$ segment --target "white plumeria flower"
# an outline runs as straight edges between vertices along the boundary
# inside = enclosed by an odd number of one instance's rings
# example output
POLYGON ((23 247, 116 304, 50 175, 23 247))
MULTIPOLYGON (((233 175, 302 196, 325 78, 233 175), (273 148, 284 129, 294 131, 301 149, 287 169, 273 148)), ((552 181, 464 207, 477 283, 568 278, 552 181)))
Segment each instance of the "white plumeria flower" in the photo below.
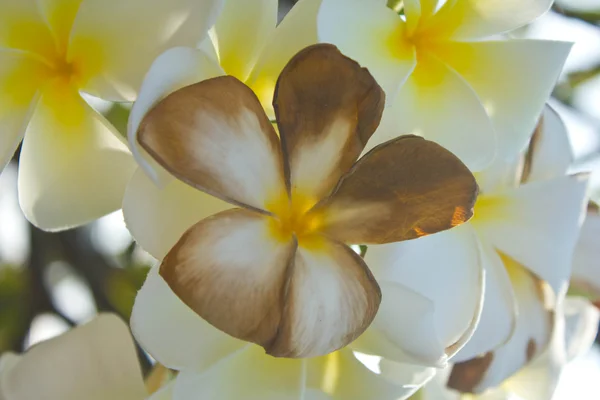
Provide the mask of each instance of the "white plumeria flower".
MULTIPOLYGON (((482 304, 483 280, 482 269, 477 266, 478 251, 464 255, 466 261, 451 271, 441 265, 435 276, 445 273, 445 290, 433 283, 429 276, 416 274, 412 271, 406 275, 406 284, 413 292, 423 286, 432 285, 432 298, 413 293, 413 301, 384 301, 375 320, 375 326, 390 320, 405 321, 404 349, 389 345, 382 349, 369 349, 367 345, 362 346, 366 351, 389 350, 390 354, 379 354, 398 361, 412 360, 417 363, 443 365, 447 357, 456 353, 468 339, 477 323, 482 304), (464 293, 463 301, 457 302, 456 292, 464 293), (414 342, 407 341, 412 337, 414 342)), ((154 179, 162 176, 162 186, 158 187, 141 169, 136 172, 127 190, 123 206, 125 221, 133 236, 140 245, 160 261, 194 222, 231 207, 229 204, 201 192, 172 177, 148 158, 137 158, 154 179)), ((236 25, 246 49, 264 49, 261 54, 271 54, 262 62, 254 62, 259 56, 235 47, 225 48, 225 53, 240 56, 234 65, 256 65, 260 76, 268 76, 269 88, 274 88, 276 78, 285 64, 299 48, 316 40, 316 14, 320 1, 300 0, 277 28, 274 13, 267 12, 275 7, 276 0, 270 0, 251 5, 264 9, 260 15, 271 15, 271 19, 244 20, 236 25), (254 42, 264 36, 251 34, 251 32, 270 32, 271 39, 254 42)), ((158 57, 143 83, 140 95, 133 108, 129 126, 129 137, 134 149, 138 147, 136 135, 141 120, 152 106, 172 92, 182 87, 223 73, 223 68, 217 65, 210 56, 197 49, 176 48, 158 57)), ((233 28, 230 21, 250 4, 240 0, 229 0, 216 25, 225 33, 233 28)), ((273 91, 260 91, 257 95, 264 107, 272 101, 273 91)), ((370 334, 362 338, 362 342, 385 341, 370 334)), ((221 50, 226 42, 219 41, 218 29, 213 41, 221 43, 221 50)), ((420 266, 415 265, 414 270, 420 270, 420 266)))
POLYGON ((171 386, 172 400, 237 400, 242 398, 252 400, 362 400, 370 398, 381 400, 399 400, 407 398, 434 376, 435 369, 415 365, 394 363, 384 359, 379 362, 379 373, 374 373, 358 360, 350 349, 346 348, 326 356, 304 359, 287 359, 270 357, 258 346, 241 341, 223 333, 199 317, 175 295, 161 276, 157 267, 151 270, 135 302, 131 324, 135 338, 161 363, 180 372, 171 386))
POLYGON ((135 164, 120 134, 79 95, 81 91, 110 101, 133 101, 144 75, 154 59, 168 48, 179 45, 193 45, 204 38, 220 6, 221 0, 17 0, 0 0, 0 169, 9 161, 22 139, 18 184, 20 205, 27 218, 38 227, 49 230, 65 229, 91 221, 120 207, 125 187, 135 168, 135 164))
MULTIPOLYGON (((169 50, 157 58, 149 71, 141 89, 139 98, 134 105, 129 119, 128 134, 131 148, 139 163, 154 180, 164 182, 170 180, 145 153, 143 149, 139 149, 135 135, 142 119, 151 107, 168 94, 185 86, 221 75, 232 75, 253 89, 270 119, 274 117, 272 102, 276 80, 286 63, 300 50, 309 45, 317 43, 316 30, 316 16, 321 0, 299 0, 278 26, 277 24, 278 0, 225 0, 225 6, 211 32, 210 39, 204 42, 197 48, 181 47, 169 50)), ((138 172, 134 177, 132 184, 143 186, 145 178, 138 172)), ((171 248, 168 244, 163 243, 165 249, 171 248)))
MULTIPOLYGON (((574 297, 567 297, 558 307, 550 346, 536 359, 500 384, 479 395, 463 394, 447 387, 451 367, 438 372, 435 378, 431 380, 416 394, 410 399, 419 400, 515 400, 519 399, 534 400, 547 400, 552 398, 564 367, 570 362, 588 352, 594 341, 597 333, 600 320, 600 311, 588 301, 582 298, 574 297)), ((476 379, 479 371, 472 369, 472 376, 476 379)))
POLYGON ((505 40, 497 35, 523 26, 542 14, 550 7, 552 0, 497 1, 493 0, 404 0, 404 19, 387 7, 385 0, 323 0, 318 17, 318 36, 320 41, 334 43, 345 54, 367 67, 385 90, 391 105, 385 114, 380 134, 415 133, 438 142, 461 158, 475 172, 490 164, 495 154, 510 160, 524 148, 557 79, 571 47, 568 43, 535 40, 505 40))
POLYGON ((409 303, 416 320, 430 305, 401 284, 377 284, 363 260, 346 245, 356 243, 387 243, 408 240, 456 227, 470 218, 477 191, 474 177, 459 159, 437 144, 416 136, 403 136, 387 142, 358 158, 379 123, 384 105, 384 93, 366 69, 341 54, 333 45, 321 44, 305 48, 291 59, 278 78, 273 101, 279 138, 252 90, 233 77, 217 77, 180 89, 159 102, 142 120, 138 133, 139 144, 176 178, 231 205, 229 209, 194 222, 161 262, 160 273, 177 295, 200 316, 229 335, 262 345, 269 354, 282 357, 307 357, 327 354, 352 342, 371 324, 379 307, 382 291, 387 297, 377 326, 386 339, 410 352, 427 351, 429 355, 440 356, 416 332, 400 324, 394 314, 396 304, 409 303))
MULTIPOLYGON (((518 184, 517 162, 510 165, 501 163, 476 175, 481 191, 475 207, 475 214, 471 221, 455 229, 408 242, 369 247, 365 259, 379 281, 401 281, 428 298, 439 299, 444 290, 453 290, 446 287, 446 280, 457 270, 466 271, 465 263, 474 263, 470 269, 484 268, 486 274, 485 297, 482 315, 474 335, 460 352, 454 357, 455 362, 466 361, 487 353, 483 360, 487 367, 472 390, 479 391, 499 383, 541 352, 549 344, 552 328, 552 307, 557 297, 566 290, 571 268, 571 263, 586 200, 586 180, 577 176, 565 176, 571 157, 565 129, 557 115, 547 108, 536 141, 535 152, 529 163, 528 181, 522 185, 518 184), (427 278, 442 273, 440 265, 448 271, 436 284, 425 284, 427 278), (418 265, 418 270, 409 268, 418 265)), ((463 308, 471 299, 461 294, 446 302, 436 301, 435 326, 452 325, 457 322, 448 319, 448 308, 463 308)))
POLYGON ((108 399, 121 400, 171 400, 170 388, 167 387, 148 398, 137 357, 135 346, 126 324, 119 318, 111 314, 102 314, 89 323, 75 328, 62 335, 36 345, 21 355, 6 353, 0 359, 0 400, 29 400, 33 399, 56 400, 104 400, 108 399))
POLYGON ((600 302, 600 246, 597 244, 600 243, 600 215, 597 208, 592 204, 588 210, 585 220, 582 226, 573 261, 573 268, 571 280, 571 288, 578 292, 580 292, 596 302, 600 302))

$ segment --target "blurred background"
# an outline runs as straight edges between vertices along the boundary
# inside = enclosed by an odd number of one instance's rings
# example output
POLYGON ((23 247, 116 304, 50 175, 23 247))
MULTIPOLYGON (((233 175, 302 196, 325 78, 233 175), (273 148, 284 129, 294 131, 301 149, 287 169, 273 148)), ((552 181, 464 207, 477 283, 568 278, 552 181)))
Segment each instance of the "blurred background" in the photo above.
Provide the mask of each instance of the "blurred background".
MULTIPOLYGON (((148 269, 155 261, 135 244, 126 229, 120 212, 113 213, 92 224, 75 230, 58 233, 45 233, 32 226, 24 219, 16 199, 18 151, 13 160, 0 177, 0 353, 7 351, 21 352, 36 343, 62 333, 71 326, 86 322, 100 311, 112 311, 128 319, 136 293, 143 282, 148 269)), ((516 32, 516 36, 575 42, 560 81, 555 90, 551 103, 563 118, 568 128, 577 162, 576 169, 596 168, 595 179, 600 180, 600 0, 556 0, 553 10, 532 24, 516 32)), ((600 399, 600 343, 597 338, 597 343, 590 353, 569 365, 562 377, 556 399, 600 399)), ((124 132, 129 111, 129 106, 88 99, 93 106, 106 115, 113 124, 124 132)), ((295 1, 281 0, 280 19, 284 16, 295 1)), ((149 370, 150 360, 140 351, 145 370, 149 370)))

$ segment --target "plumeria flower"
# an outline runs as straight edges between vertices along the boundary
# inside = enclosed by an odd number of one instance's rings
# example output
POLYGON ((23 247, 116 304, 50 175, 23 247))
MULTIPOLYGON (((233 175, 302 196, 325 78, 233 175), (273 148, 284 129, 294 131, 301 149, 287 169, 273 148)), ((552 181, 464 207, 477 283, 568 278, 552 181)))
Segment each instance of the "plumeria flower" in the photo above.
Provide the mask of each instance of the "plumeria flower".
POLYGON ((298 359, 276 358, 266 354, 259 346, 236 339, 220 331, 201 318, 177 297, 159 273, 159 268, 155 267, 150 272, 135 302, 131 324, 136 340, 161 363, 180 372, 169 386, 173 400, 237 400, 242 398, 256 400, 362 400, 370 398, 381 400, 401 400, 407 398, 426 383, 435 374, 435 369, 422 366, 396 363, 385 359, 375 361, 375 372, 365 366, 348 347, 325 356, 298 359))
MULTIPOLYGON (((497 385, 542 352, 549 344, 552 331, 553 310, 557 297, 566 291, 571 269, 571 262, 586 201, 586 177, 565 175, 571 159, 565 128, 556 114, 547 108, 535 139, 535 151, 528 155, 527 171, 521 173, 516 163, 508 164, 501 162, 476 175, 481 190, 472 220, 458 228, 409 242, 368 247, 365 259, 377 280, 404 282, 424 296, 435 299, 440 296, 437 292, 445 290, 444 283, 426 286, 424 277, 436 275, 442 266, 451 272, 468 262, 475 262, 474 268, 483 268, 486 273, 485 296, 482 314, 477 329, 466 345, 454 357, 453 362, 484 363, 479 381, 474 382, 469 391, 479 392, 497 385), (409 265, 420 265, 418 273, 409 274, 409 265), (522 185, 519 178, 526 175, 526 180, 522 185), (467 257, 474 253, 479 254, 479 258, 467 257)), ((464 307, 462 295, 447 304, 438 301, 435 318, 438 325, 452 325, 453 321, 447 319, 447 307, 464 307)))
POLYGON ((205 36, 221 5, 219 0, 176 0, 172 1, 146 0, 18 0, 1 0, 0 5, 0 169, 9 161, 22 139, 18 184, 20 205, 27 218, 41 228, 51 230, 63 229, 91 221, 120 207, 124 191, 135 165, 119 133, 81 97, 80 92, 113 101, 133 101, 144 75, 154 58, 167 49, 177 45, 193 45, 205 36))
MULTIPOLYGON (((178 296, 203 319, 232 336, 261 345, 271 355, 286 357, 307 357, 327 354, 352 342, 371 324, 379 307, 382 289, 397 305, 414 297, 412 292, 398 284, 379 287, 363 260, 346 243, 388 243, 416 238, 455 227, 470 218, 477 191, 475 180, 464 164, 441 146, 415 136, 404 136, 382 144, 356 161, 379 122, 384 105, 384 93, 368 72, 330 45, 314 45, 299 52, 286 66, 278 79, 273 102, 280 140, 253 91, 234 77, 217 77, 177 90, 158 103, 142 120, 137 136, 140 144, 154 159, 177 179, 237 207, 209 216, 189 228, 161 262, 160 273, 178 296)), ((401 340, 406 330, 390 319, 381 328, 393 340, 401 340)), ((383 312, 391 317, 388 304, 383 312)))
POLYGON ((148 397, 137 358, 135 346, 126 324, 119 318, 111 314, 102 314, 89 323, 75 328, 62 335, 36 345, 20 356, 9 352, 0 358, 0 400, 29 400, 33 399, 56 400, 104 400, 108 399, 129 400, 169 400, 171 388, 167 387, 148 397))
MULTIPOLYGON (((274 111, 272 106, 273 92, 277 78, 288 61, 302 48, 317 43, 316 30, 316 16, 321 0, 299 0, 278 26, 278 0, 225 0, 225 6, 211 32, 210 38, 203 42, 198 48, 180 47, 169 50, 156 59, 148 73, 140 92, 140 99, 134 104, 129 121, 128 132, 131 147, 140 164, 148 175, 156 181, 165 184, 169 179, 137 143, 136 135, 140 122, 149 109, 167 94, 188 85, 217 76, 226 75, 234 76, 251 88, 258 97, 269 118, 274 118, 274 111)), ((145 176, 140 172, 134 178, 134 182, 144 182, 145 176)))
MULTIPOLYGON (((418 400, 458 400, 462 399, 481 400, 512 400, 516 399, 539 400, 547 400, 552 398, 558 384, 562 371, 567 364, 586 353, 593 344, 597 333, 600 320, 600 312, 588 301, 582 298, 574 297, 567 297, 559 306, 556 317, 550 346, 537 359, 497 386, 477 395, 470 395, 461 393, 448 387, 448 381, 452 379, 450 373, 451 367, 441 371, 431 380, 411 399, 418 400)), ((474 364, 470 377, 477 379, 479 372, 474 364)))
POLYGON ((492 0, 404 0, 404 17, 386 6, 386 0, 323 0, 318 17, 318 36, 321 41, 335 44, 345 54, 367 67, 385 90, 391 105, 385 116, 381 134, 395 136, 398 132, 418 134, 441 144, 461 158, 473 171, 478 171, 490 164, 496 153, 509 161, 526 146, 532 131, 558 77, 571 46, 567 43, 535 40, 507 40, 502 34, 529 23, 548 9, 553 0, 496 1, 492 0), (384 129, 389 122, 391 129, 384 129))
MULTIPOLYGON (((271 82, 264 87, 274 88, 276 79, 288 60, 303 46, 316 42, 316 15, 320 1, 300 0, 277 27, 274 14, 275 0, 257 2, 251 6, 246 1, 228 0, 208 43, 203 43, 200 49, 178 48, 170 50, 158 57, 146 77, 138 99, 133 107, 128 129, 130 142, 140 164, 146 167, 135 172, 125 196, 123 210, 127 226, 138 244, 160 261, 195 222, 231 207, 230 204, 197 190, 172 176, 149 157, 142 157, 146 152, 138 144, 137 133, 141 121, 151 107, 177 89, 228 72, 250 85, 269 116, 274 113, 272 105, 273 90, 258 90, 253 80, 242 74, 237 74, 224 58, 210 55, 216 42, 220 54, 230 54, 228 60, 235 65, 245 65, 253 71, 250 75, 269 76, 262 82, 271 82), (238 16, 251 11, 245 8, 261 8, 260 15, 271 17, 237 20, 238 16), (232 30, 233 20, 239 35, 237 41, 218 40, 232 30), (255 32, 268 32, 270 37, 259 35, 255 32), (249 49, 263 49, 260 54, 249 49), (245 44, 244 48, 236 47, 237 43, 245 44)), ((393 299, 385 296, 373 325, 386 329, 386 321, 403 321, 391 337, 397 337, 405 327, 400 347, 383 339, 378 329, 372 329, 358 341, 363 351, 401 362, 409 361, 424 365, 442 365, 466 343, 476 326, 481 309, 483 297, 483 274, 477 263, 478 253, 474 251, 465 255, 464 261, 452 271, 441 264, 436 276, 445 274, 443 279, 432 281, 429 276, 418 274, 422 266, 414 264, 403 280, 391 282, 385 286, 409 288, 402 296, 411 296, 411 301, 393 299), (432 296, 426 297, 419 294, 420 287, 433 285, 432 296), (455 292, 464 293, 459 303, 455 292)), ((141 323, 138 331, 157 331, 155 324, 141 323)), ((161 319, 155 316, 156 325, 162 324, 161 319)), ((374 147, 370 139, 366 147, 374 147)), ((161 351, 152 349, 153 354, 161 351)))
POLYGON ((576 293, 581 293, 600 305, 600 249, 598 245, 600 241, 600 214, 597 207, 594 203, 590 203, 586 217, 582 226, 574 257, 570 289, 576 293))

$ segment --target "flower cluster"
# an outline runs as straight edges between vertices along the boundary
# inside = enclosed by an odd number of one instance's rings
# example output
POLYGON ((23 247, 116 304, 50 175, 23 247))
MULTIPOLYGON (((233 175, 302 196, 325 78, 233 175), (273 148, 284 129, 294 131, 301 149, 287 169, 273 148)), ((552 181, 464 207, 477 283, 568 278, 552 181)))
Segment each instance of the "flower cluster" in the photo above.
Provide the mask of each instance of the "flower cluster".
POLYGON ((20 355, 6 354, 0 361, 0 399, 211 399, 351 399, 453 399, 468 394, 506 398, 513 392, 528 400, 549 399, 565 362, 590 347, 600 315, 586 300, 566 296, 570 282, 600 291, 597 242, 600 235, 597 207, 588 206, 588 174, 570 174, 573 159, 566 130, 557 113, 546 104, 571 47, 570 43, 512 39, 506 33, 527 24, 548 10, 552 0, 495 1, 491 0, 300 0, 278 25, 277 0, 27 0, 0 3, 0 161, 5 166, 24 136, 19 161, 19 201, 26 218, 44 230, 59 230, 81 225, 122 207, 126 226, 140 246, 158 260, 136 297, 130 324, 136 342, 157 361, 156 371, 165 371, 157 385, 143 384, 132 341, 122 321, 108 314, 20 355), (88 103, 91 96, 113 101, 134 101, 124 136, 88 103))

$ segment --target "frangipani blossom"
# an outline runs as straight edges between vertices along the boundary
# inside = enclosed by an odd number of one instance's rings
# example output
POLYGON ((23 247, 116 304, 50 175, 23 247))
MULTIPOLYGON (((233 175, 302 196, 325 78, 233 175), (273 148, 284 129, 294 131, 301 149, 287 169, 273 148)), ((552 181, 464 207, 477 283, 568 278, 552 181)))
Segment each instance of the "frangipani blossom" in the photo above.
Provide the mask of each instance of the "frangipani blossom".
MULTIPOLYGON (((161 262, 160 273, 182 301, 212 325, 235 337, 262 345, 269 354, 285 357, 305 357, 323 355, 344 347, 358 337, 373 321, 381 300, 381 291, 364 261, 346 243, 388 243, 412 239, 458 226, 470 218, 478 189, 472 174, 455 156, 438 145, 415 136, 403 136, 382 144, 356 161, 378 125, 384 105, 384 93, 367 71, 340 53, 333 45, 309 46, 291 59, 278 79, 273 100, 280 140, 253 91, 233 77, 217 77, 180 89, 159 102, 141 121, 137 141, 167 171, 190 186, 237 206, 204 219, 189 228, 161 262)), ((386 285, 382 287, 397 304, 412 299, 413 293, 400 285, 386 285)), ((401 341, 406 331, 394 319, 381 327, 391 341, 401 341)))
POLYGON ((137 357, 135 346, 126 324, 119 318, 111 314, 102 314, 89 323, 75 328, 60 336, 38 344, 22 355, 7 353, 0 358, 0 400, 29 400, 33 399, 56 400, 104 400, 108 399, 123 400, 171 400, 168 387, 148 398, 137 357))
MULTIPOLYGON (((180 47, 169 50, 156 59, 148 73, 140 92, 139 98, 134 105, 129 119, 128 134, 131 148, 141 166, 151 178, 164 185, 169 179, 138 145, 136 135, 141 120, 151 107, 168 94, 185 86, 218 76, 230 75, 243 82, 254 91, 270 119, 275 118, 272 102, 276 80, 286 63, 302 48, 317 43, 316 30, 316 16, 321 0, 299 0, 279 25, 277 24, 278 0, 225 0, 225 6, 211 32, 210 39, 205 40, 198 48, 180 47)), ((135 174, 133 182, 142 185, 145 178, 142 174, 135 174)))
POLYGON ((545 12, 553 0, 498 1, 494 0, 450 0, 443 2, 436 0, 404 0, 404 19, 388 7, 385 0, 323 0, 318 17, 318 36, 320 41, 335 44, 345 54, 367 67, 384 89, 391 105, 385 114, 379 134, 389 138, 399 132, 418 134, 441 144, 458 156, 475 172, 490 164, 496 153, 502 158, 512 160, 527 144, 529 137, 558 77, 571 46, 567 43, 536 40, 508 40, 498 35, 526 24, 545 12))
POLYGON ((150 272, 135 302, 131 323, 135 338, 161 363, 180 372, 170 386, 173 400, 237 400, 242 398, 252 400, 362 400, 371 398, 379 400, 399 400, 407 398, 434 375, 435 369, 421 366, 394 363, 384 359, 379 362, 380 373, 374 373, 358 360, 348 347, 325 356, 299 359, 276 358, 266 354, 259 346, 236 339, 220 331, 199 317, 176 296, 159 273, 159 268, 155 267, 150 272))
MULTIPOLYGON (((476 251, 480 257, 473 268, 483 268, 486 273, 485 299, 480 321, 474 334, 464 347, 454 358, 454 362, 479 363, 485 366, 469 391, 479 392, 497 385, 543 351, 549 343, 552 331, 553 311, 557 297, 565 292, 570 274, 573 254, 586 201, 586 180, 580 176, 565 176, 570 160, 569 148, 564 127, 556 114, 547 108, 536 139, 536 151, 531 155, 525 184, 519 185, 521 175, 517 163, 507 164, 500 161, 491 168, 476 174, 481 190, 472 220, 456 229, 408 242, 369 247, 365 259, 378 281, 402 281, 426 297, 435 298, 442 285, 424 285, 422 276, 434 276, 440 264, 452 271, 471 259, 466 256, 476 251), (418 273, 408 274, 410 265, 420 265, 418 273), (425 250, 435 247, 435 252, 425 250)), ((460 307, 464 300, 460 297, 447 305, 438 302, 439 312, 435 316, 437 326, 453 323, 446 318, 446 307, 460 307)))
MULTIPOLYGON (((451 367, 438 372, 432 380, 410 399, 419 400, 513 400, 517 399, 536 400, 545 400, 552 399, 564 367, 570 362, 587 352, 594 343, 600 320, 600 311, 585 299, 576 297, 568 297, 558 305, 550 346, 536 359, 500 384, 479 395, 463 394, 447 387, 451 367)), ((471 371, 473 377, 478 377, 478 370, 471 371)))
POLYGON ((18 184, 20 205, 25 215, 34 224, 46 230, 64 229, 91 221, 120 207, 125 187, 135 168, 135 164, 120 134, 80 96, 81 91, 110 101, 133 101, 144 76, 154 58, 167 49, 177 45, 193 45, 203 38, 215 19, 221 0, 127 0, 1 0, 0 5, 0 169, 9 161, 22 139, 18 184))

